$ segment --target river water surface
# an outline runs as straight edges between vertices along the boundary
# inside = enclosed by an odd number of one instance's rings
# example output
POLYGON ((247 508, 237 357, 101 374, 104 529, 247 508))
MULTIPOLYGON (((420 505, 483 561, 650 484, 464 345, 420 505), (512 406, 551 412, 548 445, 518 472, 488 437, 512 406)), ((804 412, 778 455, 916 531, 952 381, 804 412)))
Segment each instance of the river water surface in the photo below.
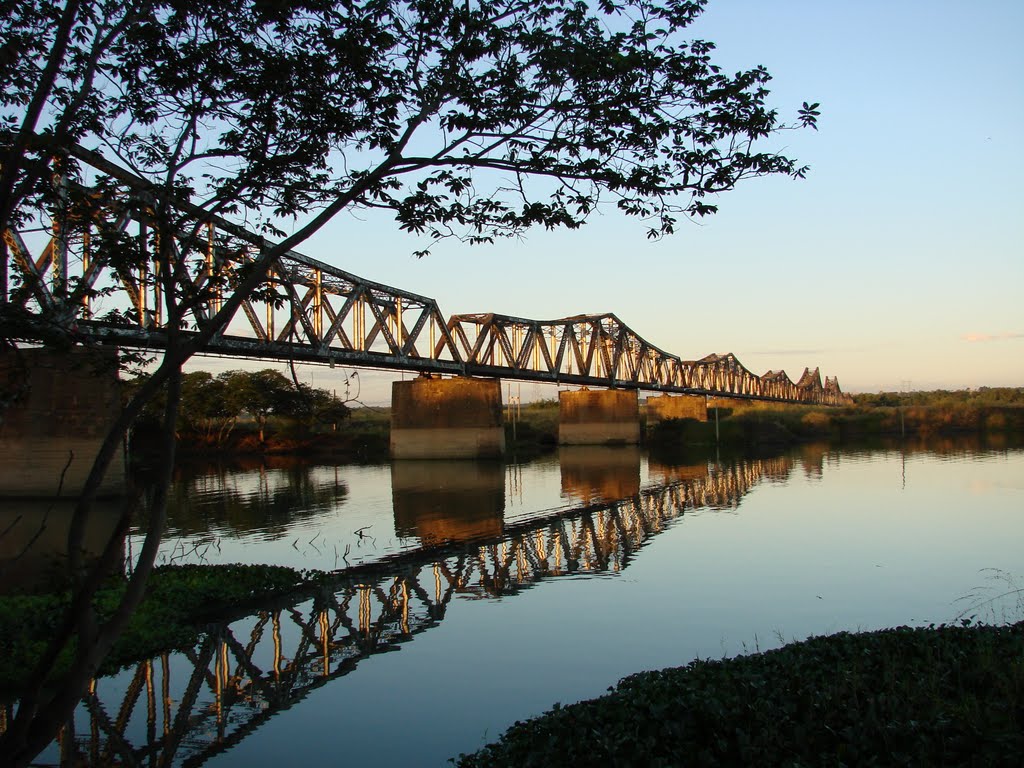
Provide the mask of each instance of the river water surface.
MULTIPOLYGON (((945 443, 860 451, 813 446, 780 456, 728 460, 659 458, 634 448, 567 449, 527 463, 407 462, 370 466, 311 466, 298 463, 184 473, 176 481, 169 532, 159 559, 166 563, 268 563, 341 572, 336 585, 262 610, 211 631, 207 640, 186 652, 171 653, 98 681, 94 695, 80 707, 63 746, 90 762, 114 762, 129 754, 139 763, 240 766, 318 763, 433 767, 496 738, 513 722, 562 704, 600 695, 629 673, 770 648, 815 634, 956 621, 964 615, 991 622, 1021 619, 1019 597, 986 601, 1024 583, 1024 450, 945 443)), ((60 762, 56 743, 42 761, 60 762)), ((142 543, 133 536, 128 555, 142 543)))

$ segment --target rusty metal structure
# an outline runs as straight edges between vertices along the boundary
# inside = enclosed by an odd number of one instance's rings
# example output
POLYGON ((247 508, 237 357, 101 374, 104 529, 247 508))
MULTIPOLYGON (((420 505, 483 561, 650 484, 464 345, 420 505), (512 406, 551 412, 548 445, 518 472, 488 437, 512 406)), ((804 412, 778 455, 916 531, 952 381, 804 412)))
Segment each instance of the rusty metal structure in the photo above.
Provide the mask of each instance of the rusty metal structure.
MULTIPOLYGON (((229 623, 211 626, 198 643, 180 652, 168 652, 140 663, 119 679, 94 679, 75 716, 58 735, 62 764, 198 766, 240 742, 276 714, 291 707, 318 688, 343 678, 371 655, 395 651, 444 620, 447 608, 454 599, 486 599, 512 596, 544 580, 583 573, 621 573, 654 537, 696 510, 733 510, 758 482, 789 477, 794 459, 782 457, 719 467, 701 476, 648 487, 626 498, 547 515, 509 527, 501 538, 407 551, 376 563, 341 571, 335 585, 319 587, 288 606, 261 611, 229 623)), ((10 704, 0 706, 0 733, 12 714, 10 704)))
MULTIPOLYGON (((806 369, 796 382, 781 370, 755 376, 731 352, 686 361, 649 343, 611 313, 579 315, 544 322, 494 313, 443 315, 434 299, 368 280, 296 252, 285 252, 277 258, 265 280, 241 303, 241 313, 218 322, 202 352, 210 354, 566 384, 830 405, 849 403, 835 378, 821 379, 818 369, 806 369)), ((18 303, 27 317, 39 318, 82 341, 158 350, 168 344, 169 300, 185 309, 174 322, 182 334, 210 328, 225 300, 258 255, 273 244, 256 234, 183 201, 174 205, 176 227, 169 235, 156 226, 149 184, 92 152, 75 150, 76 160, 100 180, 91 188, 76 187, 65 199, 78 201, 35 221, 35 239, 11 228, 4 232, 9 261, 0 272, 0 300, 18 303)), ((22 335, 28 342, 45 331, 32 332, 30 322, 22 335)))

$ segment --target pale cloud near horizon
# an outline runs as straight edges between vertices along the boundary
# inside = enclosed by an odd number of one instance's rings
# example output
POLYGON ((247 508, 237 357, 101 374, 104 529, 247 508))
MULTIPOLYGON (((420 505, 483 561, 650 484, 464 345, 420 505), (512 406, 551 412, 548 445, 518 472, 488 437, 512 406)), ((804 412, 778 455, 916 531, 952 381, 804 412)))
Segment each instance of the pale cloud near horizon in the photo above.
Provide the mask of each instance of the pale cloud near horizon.
POLYGON ((963 334, 961 338, 966 341, 971 342, 983 342, 1011 340, 1024 338, 1024 333, 1005 332, 996 334, 976 333, 972 332, 963 334))
POLYGON ((811 356, 823 354, 825 350, 819 349, 772 349, 768 350, 748 350, 741 353, 737 353, 738 356, 747 355, 753 356, 758 355, 785 356, 793 356, 797 355, 804 356, 811 356))

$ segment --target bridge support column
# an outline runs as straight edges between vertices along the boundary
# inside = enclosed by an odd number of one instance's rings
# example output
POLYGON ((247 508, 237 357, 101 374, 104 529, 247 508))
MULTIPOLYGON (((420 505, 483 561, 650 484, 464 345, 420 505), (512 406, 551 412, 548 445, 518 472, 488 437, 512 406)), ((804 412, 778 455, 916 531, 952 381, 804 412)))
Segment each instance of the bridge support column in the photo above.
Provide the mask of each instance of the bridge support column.
POLYGON ((647 424, 651 424, 671 419, 681 419, 688 418, 703 422, 707 422, 707 407, 706 398, 702 395, 659 395, 648 397, 646 403, 647 424))
MULTIPOLYGON (((65 353, 42 349, 24 349, 0 355, 0 460, 0 496, 49 497, 75 497, 80 493, 101 444, 121 408, 115 349, 100 355, 95 349, 73 348, 65 353)), ((100 496, 120 495, 125 491, 125 465, 123 453, 111 463, 99 491, 100 496)))
POLYGON ((453 378, 448 379, 422 377, 408 381, 393 382, 390 440, 390 454, 395 459, 485 458, 502 456, 505 448, 500 381, 496 379, 453 378))
POLYGON ((575 391, 560 391, 559 396, 559 443, 565 445, 615 445, 638 444, 640 440, 640 429, 638 399, 636 390, 584 390, 575 391))

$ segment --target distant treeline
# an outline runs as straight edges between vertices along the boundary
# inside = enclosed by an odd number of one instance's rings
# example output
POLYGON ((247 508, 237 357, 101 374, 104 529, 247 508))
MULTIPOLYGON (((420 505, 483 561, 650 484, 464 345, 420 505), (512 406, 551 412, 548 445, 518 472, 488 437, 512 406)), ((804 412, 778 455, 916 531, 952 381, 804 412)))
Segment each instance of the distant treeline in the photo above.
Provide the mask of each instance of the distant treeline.
POLYGON ((960 390, 939 390, 927 391, 866 393, 853 395, 855 403, 859 406, 895 407, 900 406, 998 405, 1024 405, 1024 387, 980 387, 976 389, 960 390))

